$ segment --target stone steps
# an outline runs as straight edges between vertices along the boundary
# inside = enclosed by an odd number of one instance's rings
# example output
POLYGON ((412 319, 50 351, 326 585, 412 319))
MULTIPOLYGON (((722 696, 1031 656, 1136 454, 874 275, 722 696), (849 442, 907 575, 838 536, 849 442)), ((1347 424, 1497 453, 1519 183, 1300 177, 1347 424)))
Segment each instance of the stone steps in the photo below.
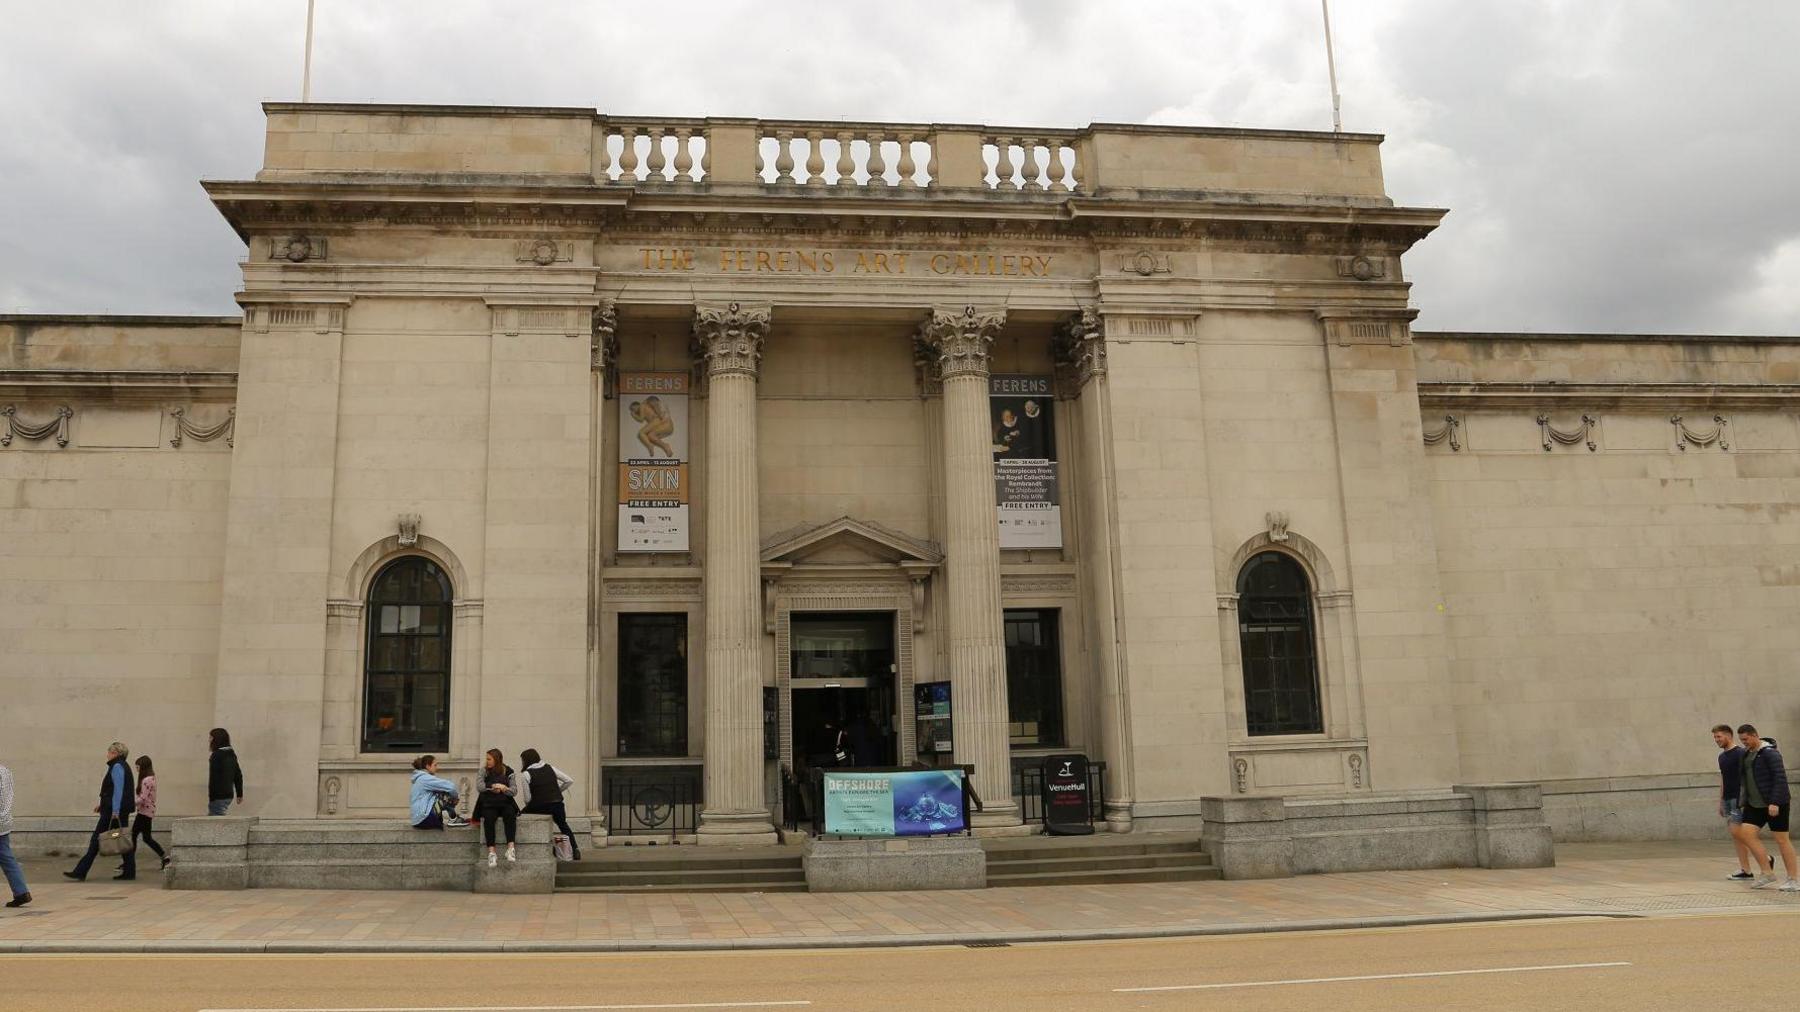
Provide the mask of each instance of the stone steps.
POLYGON ((764 848, 603 848, 578 862, 559 862, 556 878, 556 891, 620 893, 696 892, 791 892, 807 890, 798 847, 768 847, 764 848))
POLYGON ((995 887, 1161 882, 1215 880, 1223 875, 1193 837, 1095 836, 1083 837, 1039 837, 988 841, 988 886, 995 887))

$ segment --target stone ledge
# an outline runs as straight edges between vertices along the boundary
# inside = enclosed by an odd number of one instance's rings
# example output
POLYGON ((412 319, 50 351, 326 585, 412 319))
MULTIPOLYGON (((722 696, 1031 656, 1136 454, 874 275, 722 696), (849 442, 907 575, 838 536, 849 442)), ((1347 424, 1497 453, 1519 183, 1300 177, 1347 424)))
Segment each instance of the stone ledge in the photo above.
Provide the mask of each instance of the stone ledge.
POLYGON ((830 840, 811 839, 804 845, 802 862, 809 892, 880 892, 986 888, 987 853, 976 839, 965 837, 933 837, 925 838, 830 840))

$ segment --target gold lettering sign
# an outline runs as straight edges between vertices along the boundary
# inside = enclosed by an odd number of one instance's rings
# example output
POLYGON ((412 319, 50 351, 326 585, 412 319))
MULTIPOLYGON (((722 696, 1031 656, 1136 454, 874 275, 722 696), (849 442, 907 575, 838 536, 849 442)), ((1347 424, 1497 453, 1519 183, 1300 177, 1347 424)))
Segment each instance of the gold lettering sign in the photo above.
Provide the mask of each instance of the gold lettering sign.
POLYGON ((686 273, 715 266, 719 274, 742 274, 882 276, 975 276, 1049 278, 1055 255, 1023 252, 929 252, 890 250, 846 250, 782 248, 721 248, 713 255, 701 257, 693 247, 640 247, 638 261, 642 271, 661 273, 686 273))

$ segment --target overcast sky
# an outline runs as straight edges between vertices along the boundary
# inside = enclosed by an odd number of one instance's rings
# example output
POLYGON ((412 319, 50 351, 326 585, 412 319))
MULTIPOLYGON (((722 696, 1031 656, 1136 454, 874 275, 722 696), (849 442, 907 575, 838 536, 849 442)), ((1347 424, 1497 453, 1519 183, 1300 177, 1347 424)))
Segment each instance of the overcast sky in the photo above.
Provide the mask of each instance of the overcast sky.
MULTIPOLYGON (((1399 203, 1452 209, 1443 227, 1407 256, 1421 328, 1800 334, 1800 3, 1781 0, 1337 0, 1332 4, 1345 129, 1383 133, 1388 190, 1399 203)), ((1329 129, 1331 116, 1317 0, 837 2, 684 3, 463 0, 318 0, 314 69, 315 100, 588 106, 616 114, 978 122, 1065 127, 1097 121, 1329 129)), ((242 245, 206 201, 199 178, 249 178, 261 163, 261 101, 298 99, 306 0, 83 0, 69 3, 5 0, 0 25, 0 312, 231 313, 242 245)))

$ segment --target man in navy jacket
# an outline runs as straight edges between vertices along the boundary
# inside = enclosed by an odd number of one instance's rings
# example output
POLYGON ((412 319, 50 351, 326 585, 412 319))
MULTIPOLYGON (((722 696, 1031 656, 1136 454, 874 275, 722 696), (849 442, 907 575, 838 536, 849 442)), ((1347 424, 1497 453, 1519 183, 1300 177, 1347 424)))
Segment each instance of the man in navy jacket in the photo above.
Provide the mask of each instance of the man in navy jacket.
MULTIPOLYGON (((1740 790, 1743 824, 1734 828, 1754 856, 1759 870, 1772 863, 1757 837, 1759 828, 1767 825, 1781 853, 1787 877, 1779 887, 1783 892, 1800 892, 1800 864, 1789 835, 1791 795, 1784 763, 1772 739, 1763 739, 1754 726, 1747 723, 1738 726, 1738 737, 1745 749, 1740 790)), ((1764 889, 1775 887, 1779 879, 1768 871, 1751 884, 1751 888, 1764 889)))
MULTIPOLYGON (((99 851, 100 834, 115 826, 125 827, 129 831, 131 817, 135 809, 135 790, 134 779, 128 762, 129 748, 123 743, 115 741, 107 749, 107 768, 100 788, 99 803, 95 808, 98 818, 88 849, 74 869, 63 873, 65 877, 78 881, 85 879, 99 851)), ((135 880, 135 852, 129 849, 122 857, 121 873, 114 878, 122 880, 135 880)))

